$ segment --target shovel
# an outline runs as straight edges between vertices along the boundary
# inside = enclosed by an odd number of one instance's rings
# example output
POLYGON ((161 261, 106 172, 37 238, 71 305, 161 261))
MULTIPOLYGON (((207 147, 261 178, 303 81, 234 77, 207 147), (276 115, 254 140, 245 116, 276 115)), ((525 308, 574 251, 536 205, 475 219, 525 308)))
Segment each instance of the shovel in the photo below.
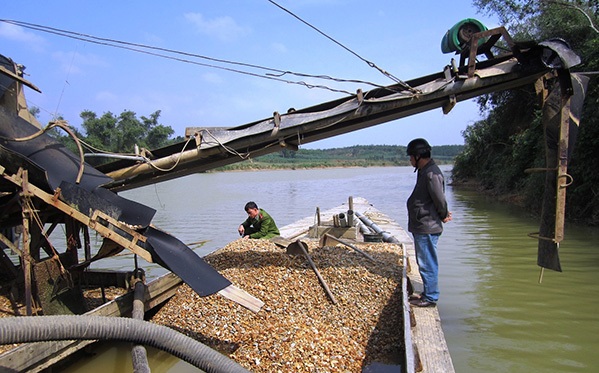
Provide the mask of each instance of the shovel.
POLYGON ((334 304, 338 304, 334 296, 312 260, 307 250, 307 245, 299 239, 289 244, 286 248, 286 253, 290 255, 303 255, 308 261, 313 270, 318 278, 318 279, 328 296, 334 304))
POLYGON ((349 243, 345 241, 339 239, 327 233, 325 233, 322 237, 320 241, 320 245, 321 247, 328 246, 330 241, 334 241, 341 244, 351 248, 374 262, 375 262, 375 259, 371 256, 365 252, 357 248, 356 246, 349 243))

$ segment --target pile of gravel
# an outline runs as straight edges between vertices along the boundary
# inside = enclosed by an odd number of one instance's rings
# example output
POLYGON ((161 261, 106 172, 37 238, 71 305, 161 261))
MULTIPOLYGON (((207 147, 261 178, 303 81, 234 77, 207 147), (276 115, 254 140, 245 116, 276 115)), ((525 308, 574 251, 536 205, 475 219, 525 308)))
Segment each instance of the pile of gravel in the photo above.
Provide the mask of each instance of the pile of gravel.
POLYGON ((318 247, 318 242, 307 242, 311 257, 337 302, 333 304, 304 256, 291 256, 268 240, 246 240, 240 239, 205 257, 205 260, 237 286, 266 303, 257 314, 218 295, 201 298, 185 284, 153 318, 152 322, 166 325, 192 337, 225 354, 253 372, 361 372, 364 366, 374 361, 389 364, 399 364, 404 350, 403 341, 401 297, 401 251, 398 245, 383 243, 361 244, 359 248, 374 258, 375 262, 346 246, 318 247))

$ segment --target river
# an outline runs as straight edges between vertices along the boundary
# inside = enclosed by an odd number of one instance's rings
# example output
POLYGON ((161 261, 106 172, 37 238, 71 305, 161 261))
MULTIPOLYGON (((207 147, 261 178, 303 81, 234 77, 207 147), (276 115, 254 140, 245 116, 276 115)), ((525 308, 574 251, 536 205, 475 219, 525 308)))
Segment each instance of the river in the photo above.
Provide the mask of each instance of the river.
MULTIPOLYGON (((595 245, 599 232, 596 228, 568 226, 560 250, 563 272, 545 271, 539 284, 540 269, 536 264, 537 242, 526 235, 538 230, 538 221, 516 208, 492 201, 475 192, 459 190, 448 186, 446 192, 453 218, 446 226, 439 243, 441 296, 438 306, 447 343, 457 372, 591 372, 599 365, 599 293, 599 251, 595 245)), ((271 214, 280 227, 314 214, 317 206, 323 211, 347 202, 349 196, 362 197, 405 227, 407 219, 405 204, 416 180, 412 167, 387 167, 383 168, 353 168, 213 173, 199 174, 121 193, 124 197, 143 203, 158 210, 152 224, 171 233, 193 248, 200 255, 204 255, 238 238, 236 228, 246 217, 242 206, 251 199, 271 214)), ((80 362, 65 372, 127 372, 128 351, 124 348, 111 347, 98 358, 80 362)), ((159 352, 150 351, 151 372, 198 372, 195 368, 159 352)), ((111 267, 130 269, 133 263, 129 255, 110 260, 111 267)), ((164 273, 163 269, 142 262, 148 277, 152 278, 164 273)), ((451 176, 451 166, 442 166, 447 178, 451 176)), ((96 267, 106 266, 106 261, 100 261, 96 267)))

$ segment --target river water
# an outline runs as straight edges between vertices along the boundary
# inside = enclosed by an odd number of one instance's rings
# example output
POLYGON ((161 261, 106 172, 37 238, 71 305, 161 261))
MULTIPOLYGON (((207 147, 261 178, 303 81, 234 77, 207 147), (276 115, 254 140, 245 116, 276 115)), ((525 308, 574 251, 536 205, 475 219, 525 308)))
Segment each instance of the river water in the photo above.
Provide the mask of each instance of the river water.
MULTIPOLYGON (((599 229, 568 226, 560 250, 563 272, 545 271, 539 284, 540 269, 536 264, 536 241, 526 235, 538 230, 538 221, 519 210, 487 199, 476 192, 459 190, 448 186, 446 192, 453 218, 446 226, 439 243, 441 296, 438 306, 449 349, 457 372, 591 372, 599 365, 599 274, 599 252, 595 244, 599 236, 599 229)), ((152 224, 173 234, 191 247, 200 255, 204 255, 238 238, 236 228, 247 217, 242 208, 247 201, 253 200, 272 215, 280 227, 315 214, 317 206, 323 211, 347 202, 349 196, 362 197, 405 227, 407 219, 405 204, 416 180, 412 167, 388 167, 383 168, 350 168, 307 170, 289 170, 198 174, 122 193, 124 197, 143 203, 158 210, 152 224)), ((108 348, 93 360, 81 361, 66 372, 128 372, 131 366, 127 346, 108 348)), ((151 372, 194 372, 198 370, 163 353, 150 350, 151 372)), ((131 269, 133 262, 130 255, 98 262, 97 267, 131 269)), ((140 261, 150 279, 161 275, 165 270, 140 261)), ((451 176, 451 166, 442 166, 447 178, 451 176)))

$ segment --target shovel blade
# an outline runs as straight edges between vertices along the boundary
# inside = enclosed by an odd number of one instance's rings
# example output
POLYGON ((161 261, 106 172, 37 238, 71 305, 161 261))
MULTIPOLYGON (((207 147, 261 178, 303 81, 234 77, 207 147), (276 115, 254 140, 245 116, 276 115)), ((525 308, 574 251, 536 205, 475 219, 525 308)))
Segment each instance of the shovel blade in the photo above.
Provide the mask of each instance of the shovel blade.
POLYGON ((302 255, 305 253, 304 252, 299 241, 296 241, 289 244, 286 249, 286 253, 290 255, 302 255))

